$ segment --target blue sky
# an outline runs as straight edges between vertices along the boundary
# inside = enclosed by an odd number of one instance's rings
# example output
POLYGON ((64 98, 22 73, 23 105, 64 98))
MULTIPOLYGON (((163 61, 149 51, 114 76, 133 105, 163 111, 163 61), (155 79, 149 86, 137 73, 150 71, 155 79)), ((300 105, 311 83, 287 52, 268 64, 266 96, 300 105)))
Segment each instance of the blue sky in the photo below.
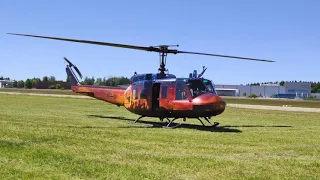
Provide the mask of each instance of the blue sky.
POLYGON ((178 50, 231 55, 275 60, 275 63, 267 63, 215 57, 181 54, 168 56, 167 65, 169 72, 181 77, 185 77, 196 68, 200 72, 204 64, 208 69, 204 76, 219 84, 243 84, 254 82, 290 80, 319 81, 320 55, 320 10, 320 1, 313 0, 284 0, 256 1, 252 0, 234 1, 229 0, 221 1, 208 0, 186 1, 172 1, 168 0, 156 1, 136 1, 126 0, 93 1, 57 0, 46 1, 34 0, 24 1, 8 0, 0 2, 0 75, 17 79, 48 76, 52 75, 59 79, 66 80, 64 56, 70 59, 81 71, 83 75, 93 77, 125 76, 130 77, 135 70, 139 73, 150 72, 157 72, 159 64, 159 58, 157 53, 110 47, 8 35, 7 32, 32 34, 101 41, 144 46, 167 44, 179 44, 178 50))

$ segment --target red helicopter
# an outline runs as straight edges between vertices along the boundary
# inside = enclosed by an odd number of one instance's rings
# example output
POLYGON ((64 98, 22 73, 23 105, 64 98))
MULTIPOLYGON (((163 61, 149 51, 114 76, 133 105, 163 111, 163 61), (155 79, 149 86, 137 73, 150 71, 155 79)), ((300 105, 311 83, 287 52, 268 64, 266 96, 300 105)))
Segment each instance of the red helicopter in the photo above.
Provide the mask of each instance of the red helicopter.
POLYGON ((133 122, 136 122, 144 117, 158 117, 162 122, 165 118, 169 123, 164 127, 170 127, 171 123, 180 118, 184 121, 188 118, 196 118, 205 126, 200 118, 203 118, 214 127, 218 125, 218 122, 210 123, 211 116, 216 116, 224 112, 227 103, 216 93, 213 83, 209 80, 201 77, 206 69, 204 68, 202 73, 198 75, 190 73, 189 78, 178 78, 173 74, 169 74, 165 67, 166 63, 166 58, 168 54, 177 54, 181 53, 214 56, 268 62, 275 62, 268 60, 231 56, 215 54, 181 51, 174 49, 169 49, 170 46, 166 45, 143 47, 145 46, 137 46, 104 42, 93 41, 72 39, 33 35, 9 33, 7 34, 66 41, 91 44, 116 47, 133 49, 159 53, 160 57, 160 66, 157 73, 149 73, 139 74, 135 73, 130 79, 130 84, 126 87, 95 86, 93 85, 81 85, 72 68, 74 69, 82 79, 82 75, 78 68, 66 58, 64 58, 68 63, 66 71, 71 83, 73 92, 93 97, 118 106, 124 106, 128 111, 141 116, 133 122))

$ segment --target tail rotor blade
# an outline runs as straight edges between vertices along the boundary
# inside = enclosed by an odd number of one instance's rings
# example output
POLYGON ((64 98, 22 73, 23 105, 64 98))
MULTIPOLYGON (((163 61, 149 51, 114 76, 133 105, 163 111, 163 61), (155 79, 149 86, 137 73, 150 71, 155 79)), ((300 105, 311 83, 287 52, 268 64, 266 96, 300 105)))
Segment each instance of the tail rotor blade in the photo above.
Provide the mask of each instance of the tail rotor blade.
POLYGON ((75 66, 65 57, 64 56, 64 60, 66 60, 69 64, 69 66, 75 66))
POLYGON ((76 71, 82 80, 82 75, 79 69, 75 66, 74 67, 76 71))
POLYGON ((82 75, 79 69, 73 64, 65 57, 63 58, 68 62, 70 67, 74 67, 74 68, 80 77, 81 79, 82 77, 82 75))

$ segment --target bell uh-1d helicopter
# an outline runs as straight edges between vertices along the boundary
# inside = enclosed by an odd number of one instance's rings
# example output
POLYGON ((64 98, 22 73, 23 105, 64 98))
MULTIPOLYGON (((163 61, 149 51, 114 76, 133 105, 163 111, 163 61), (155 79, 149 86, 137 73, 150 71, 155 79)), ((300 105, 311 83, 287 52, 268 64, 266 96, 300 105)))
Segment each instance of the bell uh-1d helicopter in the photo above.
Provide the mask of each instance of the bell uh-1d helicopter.
POLYGON ((164 127, 169 127, 171 123, 180 118, 186 121, 186 118, 196 118, 205 126, 200 118, 204 118, 209 123, 213 126, 218 126, 217 122, 212 125, 209 120, 212 116, 216 116, 224 112, 227 103, 216 93, 212 84, 209 80, 201 77, 206 69, 198 76, 191 76, 188 78, 178 78, 173 74, 169 74, 165 67, 166 63, 166 58, 168 54, 192 54, 214 56, 220 57, 269 62, 274 62, 274 61, 225 55, 202 53, 195 52, 181 51, 174 49, 169 49, 169 45, 151 46, 147 47, 94 41, 71 39, 44 36, 8 33, 7 34, 66 41, 116 47, 133 49, 159 53, 160 57, 160 66, 157 73, 134 74, 128 87, 113 87, 105 86, 81 85, 72 68, 74 68, 81 78, 83 77, 78 68, 65 58, 68 63, 66 70, 68 76, 72 84, 72 91, 78 93, 93 97, 119 106, 123 106, 131 112, 140 116, 134 123, 144 117, 158 117, 162 122, 165 118, 169 123, 164 127))

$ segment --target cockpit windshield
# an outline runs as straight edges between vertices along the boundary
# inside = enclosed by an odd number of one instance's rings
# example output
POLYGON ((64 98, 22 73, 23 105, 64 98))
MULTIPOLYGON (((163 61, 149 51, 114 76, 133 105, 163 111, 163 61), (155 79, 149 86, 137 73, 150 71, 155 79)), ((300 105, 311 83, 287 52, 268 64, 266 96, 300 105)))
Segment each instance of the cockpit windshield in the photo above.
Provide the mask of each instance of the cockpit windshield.
POLYGON ((202 94, 209 93, 217 94, 215 89, 211 81, 206 79, 192 79, 182 78, 184 79, 179 79, 176 83, 176 100, 186 100, 188 99, 187 90, 187 86, 188 88, 192 98, 195 98, 202 94))
POLYGON ((215 94, 217 94, 217 93, 214 86, 210 80, 206 79, 203 80, 203 81, 206 86, 210 92, 211 92, 215 94))
POLYGON ((211 92, 207 87, 202 80, 198 79, 192 80, 194 79, 191 79, 187 80, 186 84, 190 91, 192 97, 194 98, 202 94, 206 93, 211 92))

